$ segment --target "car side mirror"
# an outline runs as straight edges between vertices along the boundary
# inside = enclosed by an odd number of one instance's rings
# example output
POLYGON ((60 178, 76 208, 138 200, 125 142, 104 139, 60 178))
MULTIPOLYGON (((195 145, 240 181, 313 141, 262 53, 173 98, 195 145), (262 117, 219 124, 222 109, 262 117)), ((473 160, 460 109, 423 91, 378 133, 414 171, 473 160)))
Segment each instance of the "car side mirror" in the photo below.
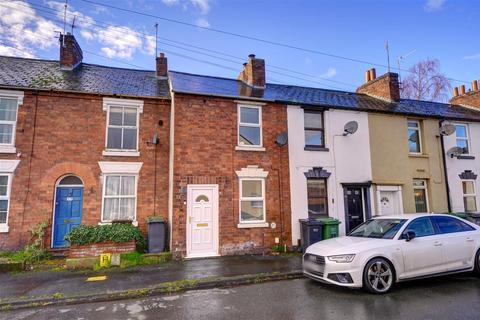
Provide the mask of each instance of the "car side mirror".
POLYGON ((406 242, 408 242, 412 240, 416 237, 416 235, 414 231, 409 230, 409 231, 406 232, 405 236, 406 242))

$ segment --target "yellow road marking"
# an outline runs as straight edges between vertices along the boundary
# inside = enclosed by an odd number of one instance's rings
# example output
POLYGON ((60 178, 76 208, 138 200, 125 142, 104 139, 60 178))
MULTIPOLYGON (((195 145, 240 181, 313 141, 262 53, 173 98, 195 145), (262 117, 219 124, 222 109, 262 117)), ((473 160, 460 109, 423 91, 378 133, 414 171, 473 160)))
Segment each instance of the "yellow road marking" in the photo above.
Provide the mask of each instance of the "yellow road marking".
POLYGON ((102 276, 97 276, 86 278, 88 279, 85 281, 89 282, 100 281, 104 281, 108 278, 107 277, 106 275, 102 276))

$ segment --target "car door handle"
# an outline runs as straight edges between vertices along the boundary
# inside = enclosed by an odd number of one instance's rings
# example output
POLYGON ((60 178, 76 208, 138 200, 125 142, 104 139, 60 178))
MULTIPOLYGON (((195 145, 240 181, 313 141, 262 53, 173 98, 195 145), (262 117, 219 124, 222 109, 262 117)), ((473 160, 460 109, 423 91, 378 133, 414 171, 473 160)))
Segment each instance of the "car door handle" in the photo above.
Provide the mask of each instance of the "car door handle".
POLYGON ((435 241, 434 244, 434 246, 442 246, 442 242, 438 241, 435 241))
POLYGON ((475 240, 471 238, 467 238, 466 241, 468 242, 472 242, 475 240))

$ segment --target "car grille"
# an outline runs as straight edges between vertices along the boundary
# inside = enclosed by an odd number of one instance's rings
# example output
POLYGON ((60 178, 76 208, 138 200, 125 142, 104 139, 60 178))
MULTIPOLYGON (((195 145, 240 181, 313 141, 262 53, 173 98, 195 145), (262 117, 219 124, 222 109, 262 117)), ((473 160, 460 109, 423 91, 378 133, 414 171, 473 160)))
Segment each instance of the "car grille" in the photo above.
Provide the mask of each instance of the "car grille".
POLYGON ((325 257, 317 255, 309 254, 305 254, 303 258, 303 270, 307 272, 318 276, 323 277, 324 273, 325 265, 325 257))

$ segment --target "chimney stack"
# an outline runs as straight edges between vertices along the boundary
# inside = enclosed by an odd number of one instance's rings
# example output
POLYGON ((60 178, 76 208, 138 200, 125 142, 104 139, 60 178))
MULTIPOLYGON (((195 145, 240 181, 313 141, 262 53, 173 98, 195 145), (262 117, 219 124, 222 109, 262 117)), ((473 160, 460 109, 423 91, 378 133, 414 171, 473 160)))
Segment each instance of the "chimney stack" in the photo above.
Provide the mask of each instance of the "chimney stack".
POLYGON ((479 81, 473 79, 471 89, 467 92, 464 84, 459 87, 454 87, 453 96, 450 100, 450 104, 455 105, 460 105, 466 107, 477 109, 480 109, 480 100, 479 81))
POLYGON ((61 69, 66 70, 72 70, 82 63, 83 53, 80 47, 75 38, 72 34, 68 33, 66 34, 61 34, 59 39, 60 43, 60 63, 61 69))
POLYGON ((164 53, 159 53, 161 54, 157 57, 156 58, 156 74, 157 78, 162 79, 166 79, 168 76, 168 69, 167 58, 166 58, 164 53))
POLYGON ((356 91, 358 93, 367 94, 367 95, 391 102, 396 102, 400 101, 400 91, 398 78, 398 74, 394 73, 387 73, 377 78, 375 68, 367 70, 365 75, 366 83, 359 87, 356 91))
POLYGON ((243 70, 240 73, 237 79, 241 81, 251 87, 256 88, 264 89, 266 85, 265 72, 265 63, 264 59, 260 59, 256 58, 254 54, 250 54, 249 57, 248 62, 244 64, 243 70))

